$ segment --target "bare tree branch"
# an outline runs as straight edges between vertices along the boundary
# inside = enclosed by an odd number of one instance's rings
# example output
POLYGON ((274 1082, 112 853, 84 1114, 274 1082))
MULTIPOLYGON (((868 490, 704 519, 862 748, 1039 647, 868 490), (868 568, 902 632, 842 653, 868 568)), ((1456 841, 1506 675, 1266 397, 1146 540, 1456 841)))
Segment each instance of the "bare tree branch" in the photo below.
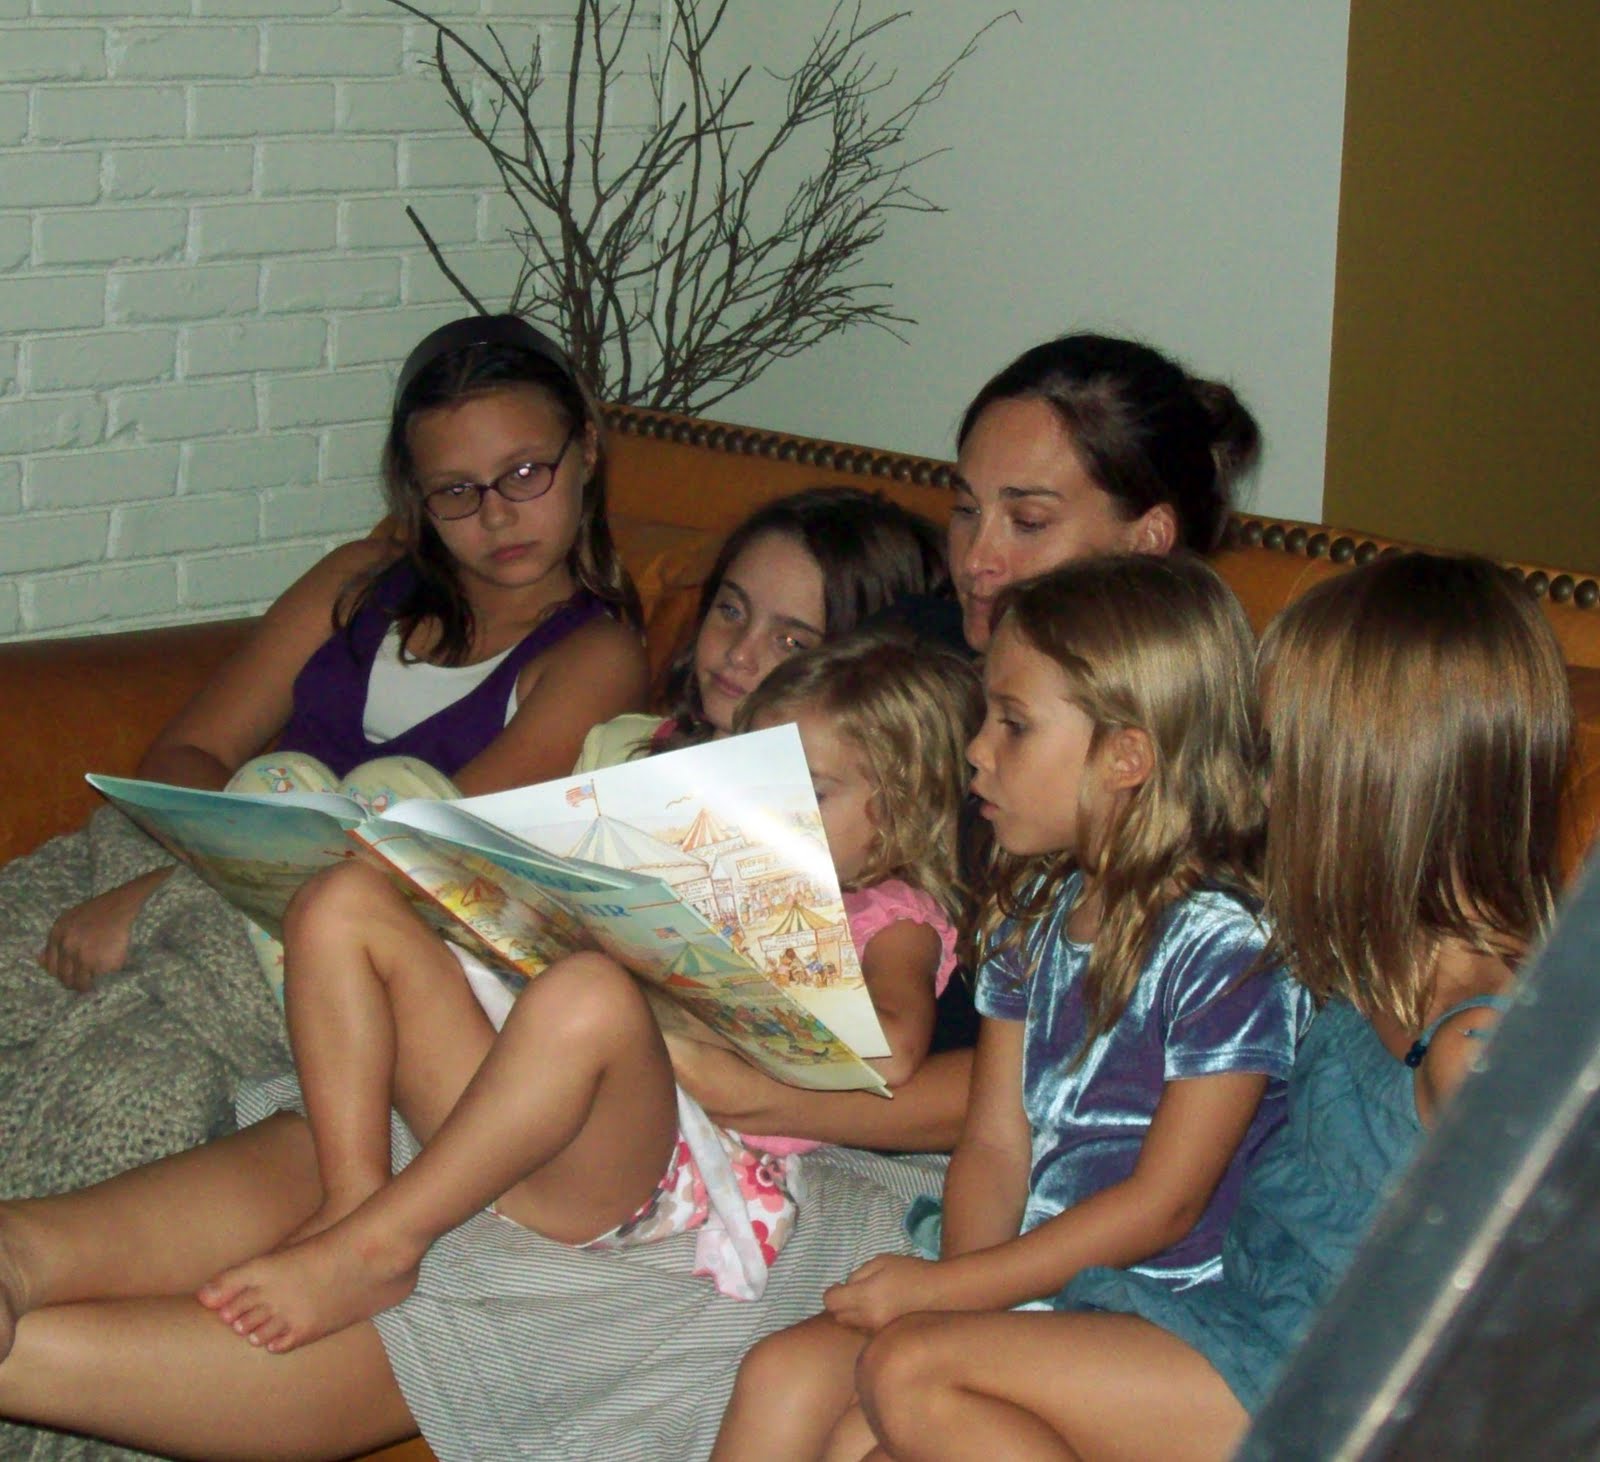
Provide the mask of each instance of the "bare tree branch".
MULTIPOLYGON (((913 320, 889 306, 890 284, 858 275, 892 213, 944 211, 912 186, 912 174, 943 149, 907 154, 907 137, 922 114, 943 96, 955 72, 1006 13, 989 20, 936 75, 900 105, 881 106, 898 81, 872 54, 883 33, 910 18, 906 10, 867 20, 860 0, 838 0, 792 73, 767 73, 785 89, 779 117, 763 131, 733 112, 751 72, 718 67, 712 52, 730 0, 672 0, 664 7, 667 35, 645 74, 655 118, 644 128, 617 123, 612 106, 626 80, 627 42, 638 20, 638 0, 576 0, 558 122, 543 127, 534 120, 536 97, 549 78, 540 44, 519 65, 492 24, 482 46, 409 0, 390 1, 434 29, 431 65, 466 132, 487 152, 516 218, 508 236, 522 258, 508 305, 563 337, 574 359, 608 398, 678 410, 703 410, 747 385, 775 360, 794 356, 834 333, 864 325, 896 334, 913 320), (785 187, 773 175, 805 147, 819 160, 785 187)), ((485 308, 451 267, 414 208, 407 213, 441 271, 474 310, 485 308)))

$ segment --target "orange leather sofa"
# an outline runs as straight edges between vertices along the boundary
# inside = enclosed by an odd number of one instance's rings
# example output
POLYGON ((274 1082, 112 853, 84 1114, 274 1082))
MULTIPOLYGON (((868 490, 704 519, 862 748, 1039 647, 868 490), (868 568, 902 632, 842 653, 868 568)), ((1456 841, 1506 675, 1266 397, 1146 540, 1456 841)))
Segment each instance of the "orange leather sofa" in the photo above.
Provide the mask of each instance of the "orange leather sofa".
MULTIPOLYGON (((610 411, 610 498, 615 535, 645 599, 652 664, 659 670, 692 617, 700 584, 723 535, 760 501, 824 482, 872 487, 942 523, 948 514, 954 475, 948 463, 649 411, 619 408, 610 411)), ((85 771, 131 774, 147 743, 248 631, 249 620, 0 645, 0 862, 80 823, 99 801, 83 779, 85 771)), ((1308 586, 1397 545, 1356 531, 1236 515, 1216 564, 1258 628, 1308 586)), ((1579 742, 1564 854, 1573 868, 1600 826, 1600 579, 1543 567, 1507 563, 1543 605, 1563 647, 1579 711, 1579 742)), ((385 1462, 430 1462, 432 1452, 418 1438, 373 1455, 385 1462)))

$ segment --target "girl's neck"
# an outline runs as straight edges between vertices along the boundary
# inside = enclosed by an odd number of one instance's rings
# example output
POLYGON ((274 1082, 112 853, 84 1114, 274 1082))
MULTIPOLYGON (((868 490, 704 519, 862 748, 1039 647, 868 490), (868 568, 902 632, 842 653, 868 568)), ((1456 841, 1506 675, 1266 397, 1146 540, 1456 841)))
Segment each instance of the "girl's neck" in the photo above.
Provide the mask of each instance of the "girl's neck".
POLYGON ((1069 938, 1078 944, 1091 944, 1099 932, 1103 914, 1103 904, 1099 885, 1091 881, 1085 873, 1077 899, 1067 917, 1066 932, 1069 938))
POLYGON ((476 584, 465 585, 465 595, 473 614, 474 626, 473 660, 482 659, 501 652, 519 641, 556 607, 571 598, 576 586, 570 573, 564 569, 529 587, 507 590, 476 584))
POLYGON ((1506 993, 1514 983, 1515 972, 1503 956, 1455 937, 1448 937, 1438 944, 1434 962, 1433 990, 1425 1021, 1431 1022, 1462 1001, 1479 996, 1506 993))
POLYGON ((1441 940, 1434 951, 1431 992, 1420 1029, 1406 1030, 1395 1017, 1384 1012, 1366 1012, 1368 1019, 1386 1047, 1398 1057, 1403 1057, 1423 1031, 1450 1010, 1468 1000, 1481 996, 1507 994, 1515 982, 1516 972, 1503 956, 1475 946, 1453 935, 1441 940))

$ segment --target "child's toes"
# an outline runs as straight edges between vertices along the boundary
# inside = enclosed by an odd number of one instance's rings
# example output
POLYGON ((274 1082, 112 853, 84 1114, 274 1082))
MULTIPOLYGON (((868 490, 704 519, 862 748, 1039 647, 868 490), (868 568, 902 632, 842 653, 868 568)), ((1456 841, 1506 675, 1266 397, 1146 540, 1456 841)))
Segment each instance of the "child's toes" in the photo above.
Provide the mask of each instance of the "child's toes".
MULTIPOLYGON (((196 1298, 201 1305, 221 1314, 237 1297, 242 1286, 228 1273, 224 1273, 201 1285, 196 1292, 196 1298)), ((223 1313, 223 1318, 229 1318, 223 1313)))
POLYGON ((252 1342, 260 1344, 272 1354, 283 1353, 294 1348, 299 1343, 294 1329, 287 1320, 275 1316, 272 1321, 261 1326, 252 1337, 252 1342))
POLYGON ((274 1317, 271 1309, 262 1303, 247 1303, 242 1299, 228 1322, 236 1334, 259 1340, 259 1333, 264 1326, 269 1326, 274 1317))

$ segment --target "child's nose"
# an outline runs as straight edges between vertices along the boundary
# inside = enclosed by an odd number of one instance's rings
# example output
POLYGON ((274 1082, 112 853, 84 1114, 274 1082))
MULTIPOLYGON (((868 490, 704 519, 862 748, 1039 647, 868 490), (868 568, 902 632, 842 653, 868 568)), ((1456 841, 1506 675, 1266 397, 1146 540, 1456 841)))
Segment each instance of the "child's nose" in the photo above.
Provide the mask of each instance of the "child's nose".
POLYGON ((504 495, 494 488, 486 488, 482 491, 479 512, 479 516, 487 528, 504 527, 515 519, 517 508, 504 495))
POLYGON ((986 730, 980 730, 978 734, 969 742, 965 753, 967 762, 976 770, 987 770, 989 763, 986 730))
POLYGON ((726 662, 730 665, 745 669, 755 668, 758 660, 755 635, 750 627, 742 626, 735 634, 729 643, 726 654, 726 662))

